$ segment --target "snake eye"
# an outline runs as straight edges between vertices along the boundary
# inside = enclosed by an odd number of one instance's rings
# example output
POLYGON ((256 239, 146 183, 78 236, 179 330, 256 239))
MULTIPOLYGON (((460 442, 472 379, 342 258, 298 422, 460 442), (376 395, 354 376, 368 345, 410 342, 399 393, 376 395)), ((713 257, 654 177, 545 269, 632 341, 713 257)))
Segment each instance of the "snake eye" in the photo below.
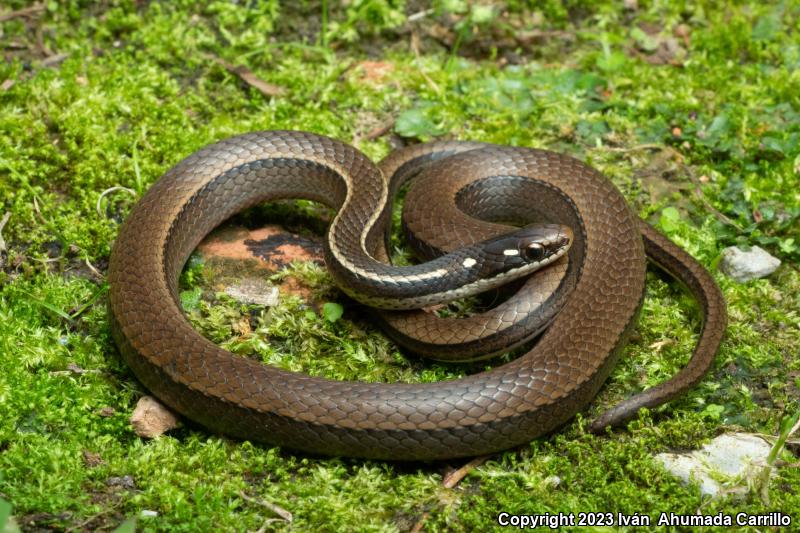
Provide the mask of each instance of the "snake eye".
POLYGON ((538 243, 534 242, 529 244, 525 247, 523 252, 526 259, 530 261, 539 261, 543 259, 545 254, 545 250, 544 246, 538 243))

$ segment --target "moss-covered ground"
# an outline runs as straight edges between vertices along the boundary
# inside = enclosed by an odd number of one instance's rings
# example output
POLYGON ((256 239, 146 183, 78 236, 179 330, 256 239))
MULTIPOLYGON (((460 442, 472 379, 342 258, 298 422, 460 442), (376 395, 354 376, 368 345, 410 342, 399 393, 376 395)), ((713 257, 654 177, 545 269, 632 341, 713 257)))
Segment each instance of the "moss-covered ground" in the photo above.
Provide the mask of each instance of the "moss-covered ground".
MULTIPOLYGON (((665 472, 653 454, 696 447, 726 431, 745 431, 778 436, 782 421, 800 410, 800 229, 800 5, 796 2, 624 2, 489 2, 473 6, 454 0, 433 4, 395 0, 354 0, 344 3, 80 1, 29 3, 9 0, 0 3, 0 135, 0 217, 7 212, 0 275, 0 528, 9 508, 22 529, 108 530, 133 517, 141 530, 381 530, 491 530, 500 512, 721 513, 784 511, 800 525, 800 476, 791 445, 778 455, 772 481, 741 496, 709 500, 665 472), (688 359, 700 324, 689 297, 667 278, 652 271, 640 324, 615 371, 589 411, 546 438, 492 457, 452 489, 442 486, 443 476, 462 461, 412 465, 310 456, 215 435, 189 423, 153 441, 135 436, 127 418, 145 391, 118 357, 107 321, 104 274, 115 233, 136 199, 168 168, 201 146, 231 135, 258 129, 302 129, 354 143, 377 161, 399 140, 470 139, 559 150, 583 159, 608 174, 638 211, 713 271, 729 303, 730 327, 714 368, 692 392, 609 435, 593 436, 584 431, 584 421, 624 397, 669 377, 688 359), (722 248, 733 244, 760 245, 785 263, 769 278, 738 285, 715 270, 722 248), (250 68, 255 76, 284 89, 271 97, 238 79, 215 58, 250 68), (268 501, 293 513, 291 524, 258 502, 268 501)), ((184 277, 184 303, 199 329, 215 341, 242 355, 336 379, 435 380, 473 370, 424 364, 395 347, 314 266, 296 266, 295 271, 329 306, 310 307, 291 297, 270 310, 246 308, 222 298, 199 299, 208 271, 193 264, 184 277), (252 328, 235 327, 246 316, 252 328)), ((256 211, 246 221, 291 212, 303 217, 317 208, 301 205, 256 211)))

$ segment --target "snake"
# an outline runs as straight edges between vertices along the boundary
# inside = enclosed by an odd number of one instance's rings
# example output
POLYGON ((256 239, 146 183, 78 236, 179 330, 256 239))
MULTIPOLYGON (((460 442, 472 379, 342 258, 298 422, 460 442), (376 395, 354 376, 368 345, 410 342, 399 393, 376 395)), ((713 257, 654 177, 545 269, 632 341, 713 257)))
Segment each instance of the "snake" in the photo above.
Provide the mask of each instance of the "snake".
POLYGON ((434 143, 392 154, 379 167, 354 147, 324 136, 298 131, 262 131, 235 136, 200 149, 169 170, 142 196, 123 223, 113 246, 108 269, 110 330, 124 360, 142 384, 170 408, 214 432, 316 454, 399 461, 427 461, 488 454, 522 445, 559 428, 589 404, 612 371, 637 321, 643 300, 647 259, 662 268, 684 285, 697 301, 703 318, 698 339, 688 363, 671 379, 636 394, 600 415, 588 428, 596 433, 629 420, 643 407, 654 407, 679 396, 701 381, 712 365, 726 329, 725 298, 710 273, 689 254, 635 215, 617 188, 599 171, 573 157, 545 150, 484 144, 434 143), (524 355, 483 372, 434 383, 378 383, 332 380, 277 368, 234 355, 195 332, 179 305, 178 278, 184 264, 201 239, 228 217, 260 202, 289 198, 305 198, 326 204, 337 212, 327 232, 324 261, 338 286, 353 299, 384 309, 412 309, 474 294, 561 264, 563 285, 551 292, 564 299, 535 344, 524 355), (387 264, 386 236, 398 180, 436 176, 427 188, 457 188, 457 201, 481 205, 492 193, 481 193, 482 185, 510 206, 506 212, 555 209, 543 223, 529 224, 503 235, 478 235, 478 241, 463 240, 455 251, 439 250, 439 257, 410 267, 387 264), (383 175, 389 171, 402 177, 392 182, 383 175))

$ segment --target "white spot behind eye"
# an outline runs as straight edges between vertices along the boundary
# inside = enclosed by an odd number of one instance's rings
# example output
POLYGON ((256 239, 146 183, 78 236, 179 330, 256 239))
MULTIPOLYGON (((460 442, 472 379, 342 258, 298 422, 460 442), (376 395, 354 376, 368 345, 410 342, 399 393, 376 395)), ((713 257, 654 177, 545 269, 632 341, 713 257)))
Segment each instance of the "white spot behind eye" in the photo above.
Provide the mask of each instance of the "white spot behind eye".
POLYGON ((475 265, 477 261, 475 259, 467 257, 462 263, 463 267, 469 268, 475 265))
POLYGON ((519 255, 519 250, 515 249, 507 249, 503 252, 505 256, 514 256, 519 255))

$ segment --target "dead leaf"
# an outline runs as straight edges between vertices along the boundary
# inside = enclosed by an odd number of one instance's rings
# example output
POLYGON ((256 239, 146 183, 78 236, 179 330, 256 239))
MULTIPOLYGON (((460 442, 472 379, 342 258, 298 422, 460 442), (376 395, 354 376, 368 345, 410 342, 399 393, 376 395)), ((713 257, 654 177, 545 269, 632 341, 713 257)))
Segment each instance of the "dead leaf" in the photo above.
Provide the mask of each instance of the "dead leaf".
POLYGON ((361 69, 362 73, 361 78, 366 81, 374 83, 381 83, 386 77, 386 76, 394 70, 394 65, 391 63, 379 61, 362 61, 356 65, 361 69))
POLYGON ((662 65, 669 64, 679 66, 683 65, 682 61, 686 54, 686 50, 681 46, 675 38, 671 37, 659 41, 658 47, 652 54, 645 56, 645 60, 649 63, 655 65, 662 65))
POLYGON ((247 317, 243 317, 238 321, 234 324, 233 328, 239 335, 243 337, 249 337, 252 333, 252 329, 250 325, 249 319, 247 317))
POLYGON ((100 454, 91 452, 87 450, 83 450, 82 454, 84 463, 88 467, 94 467, 105 463, 100 454))

